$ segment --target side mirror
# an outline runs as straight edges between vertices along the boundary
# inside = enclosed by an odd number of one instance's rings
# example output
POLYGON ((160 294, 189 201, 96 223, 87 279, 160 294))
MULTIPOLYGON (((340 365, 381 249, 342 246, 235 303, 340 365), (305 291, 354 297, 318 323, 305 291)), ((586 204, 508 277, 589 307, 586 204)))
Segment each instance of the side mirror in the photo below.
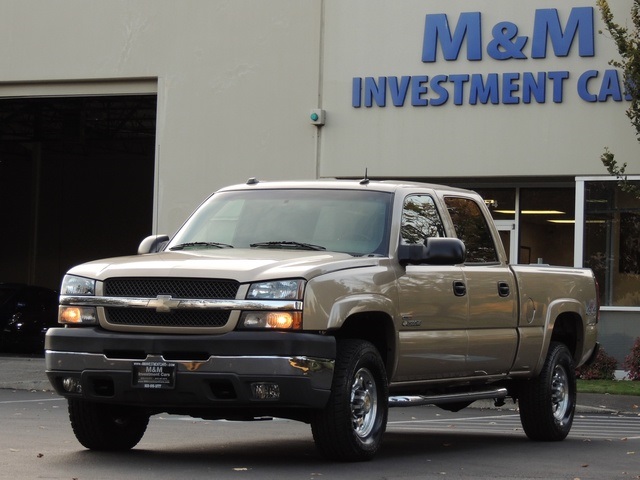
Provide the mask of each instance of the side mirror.
POLYGON ((169 240, 169 235, 153 235, 147 237, 143 239, 138 248, 138 254, 141 255, 141 254, 154 253, 161 251, 169 240))
POLYGON ((412 264, 417 265, 421 264, 434 265, 455 265, 464 263, 466 253, 466 249, 464 244, 460 239, 447 237, 442 238, 438 237, 430 237, 425 240, 424 244, 402 245, 398 247, 398 262, 403 265, 412 264))

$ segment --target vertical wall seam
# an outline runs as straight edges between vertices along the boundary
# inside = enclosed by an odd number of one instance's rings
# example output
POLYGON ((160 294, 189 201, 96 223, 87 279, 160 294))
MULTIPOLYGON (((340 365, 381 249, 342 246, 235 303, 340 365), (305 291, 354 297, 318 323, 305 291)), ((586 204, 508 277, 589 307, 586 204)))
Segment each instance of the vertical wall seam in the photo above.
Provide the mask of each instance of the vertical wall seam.
MULTIPOLYGON (((325 20, 325 0, 319 0, 320 2, 319 48, 318 53, 318 83, 317 104, 317 108, 322 109, 323 107, 323 84, 324 64, 325 20)), ((321 148, 321 136, 323 127, 320 126, 316 127, 315 150, 315 175, 316 179, 320 178, 321 148)))

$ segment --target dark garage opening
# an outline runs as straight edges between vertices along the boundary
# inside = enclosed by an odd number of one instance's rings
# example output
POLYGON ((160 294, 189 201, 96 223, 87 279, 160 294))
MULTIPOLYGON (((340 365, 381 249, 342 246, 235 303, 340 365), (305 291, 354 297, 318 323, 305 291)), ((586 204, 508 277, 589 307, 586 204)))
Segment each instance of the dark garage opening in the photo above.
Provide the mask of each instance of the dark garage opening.
POLYGON ((72 266, 89 260, 135 253, 140 240, 152 231, 156 113, 156 95, 110 96, 39 98, 0 98, 0 283, 7 282, 44 286, 58 291, 62 276, 72 266))

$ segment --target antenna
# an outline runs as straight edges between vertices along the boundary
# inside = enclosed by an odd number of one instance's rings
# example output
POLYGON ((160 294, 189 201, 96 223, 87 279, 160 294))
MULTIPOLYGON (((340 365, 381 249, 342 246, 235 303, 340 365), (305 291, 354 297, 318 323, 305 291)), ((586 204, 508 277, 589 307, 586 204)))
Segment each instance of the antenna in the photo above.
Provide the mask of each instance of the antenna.
POLYGON ((367 185, 369 182, 370 181, 368 177, 368 168, 365 168, 365 173, 364 177, 359 183, 362 185, 367 185))

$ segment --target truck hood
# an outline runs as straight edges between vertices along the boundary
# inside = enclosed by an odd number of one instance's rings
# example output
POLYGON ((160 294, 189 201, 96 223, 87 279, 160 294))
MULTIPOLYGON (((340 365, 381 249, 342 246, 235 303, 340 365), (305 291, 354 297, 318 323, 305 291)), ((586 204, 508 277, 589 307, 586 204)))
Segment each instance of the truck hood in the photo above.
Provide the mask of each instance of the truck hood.
POLYGON ((69 270, 70 274, 101 280, 113 277, 179 277, 233 279, 242 283, 285 278, 304 278, 308 280, 322 274, 350 268, 360 268, 377 265, 380 261, 381 257, 354 257, 345 253, 290 250, 260 249, 218 249, 208 250, 168 252, 103 259, 79 265, 69 270))

